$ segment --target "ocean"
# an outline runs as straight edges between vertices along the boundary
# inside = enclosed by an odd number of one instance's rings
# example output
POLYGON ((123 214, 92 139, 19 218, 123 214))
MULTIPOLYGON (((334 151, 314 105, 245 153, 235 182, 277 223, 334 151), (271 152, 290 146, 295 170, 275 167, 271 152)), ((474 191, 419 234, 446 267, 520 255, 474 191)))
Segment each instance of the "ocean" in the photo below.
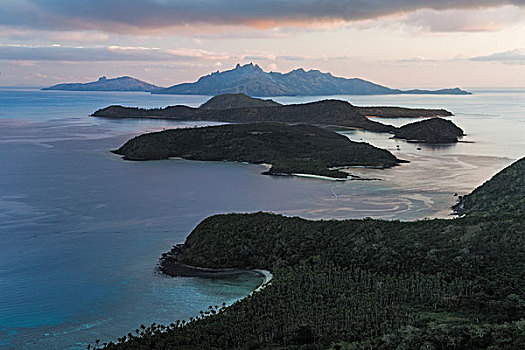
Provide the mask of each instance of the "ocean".
MULTIPOLYGON (((273 177, 261 175, 263 166, 229 162, 205 162, 178 160, 127 162, 109 152, 134 136, 148 131, 218 124, 211 122, 174 122, 159 120, 112 120, 89 117, 96 109, 114 104, 143 107, 162 107, 175 104, 201 105, 208 96, 176 96, 139 93, 40 91, 33 89, 0 88, 0 276, 0 349, 84 349, 96 340, 111 341, 138 328, 141 324, 166 323, 195 316, 210 305, 230 304, 247 295, 260 284, 261 279, 251 276, 222 280, 191 278, 170 278, 155 272, 159 256, 184 239, 203 218, 218 213, 266 211, 313 219, 344 219, 368 217, 392 220, 409 220, 450 217, 450 206, 458 200, 456 194, 466 194, 506 166, 525 155, 525 90, 475 90, 472 96, 417 95, 369 96, 332 96, 360 105, 389 105, 448 109, 455 114, 451 119, 467 133, 462 142, 447 146, 418 145, 391 139, 386 135, 353 130, 343 134, 356 141, 366 141, 388 150, 411 163, 384 170, 355 168, 354 174, 381 180, 340 182, 300 177, 273 177)), ((325 97, 277 97, 278 102, 294 103, 318 100, 325 97)), ((378 119, 383 122, 399 125, 413 121, 409 119, 378 119)))

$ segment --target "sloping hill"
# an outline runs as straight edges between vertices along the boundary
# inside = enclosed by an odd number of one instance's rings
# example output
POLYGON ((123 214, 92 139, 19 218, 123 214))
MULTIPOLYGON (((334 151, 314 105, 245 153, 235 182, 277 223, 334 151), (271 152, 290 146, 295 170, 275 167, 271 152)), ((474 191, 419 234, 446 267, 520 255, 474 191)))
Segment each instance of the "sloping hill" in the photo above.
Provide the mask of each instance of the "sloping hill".
POLYGON ((516 215, 525 215, 525 158, 514 163, 495 175, 495 176, 481 186, 474 190, 471 194, 464 196, 454 208, 458 214, 477 215, 509 214, 516 215))
POLYGON ((433 118, 407 124, 399 128, 394 132, 395 138, 399 138, 417 142, 428 143, 452 143, 457 142, 459 137, 464 135, 463 130, 458 127, 451 121, 439 118, 433 118))
POLYGON ((54 90, 77 91, 133 91, 152 92, 160 90, 162 88, 128 76, 126 76, 108 79, 104 76, 99 78, 96 82, 82 83, 71 83, 59 84, 46 88, 41 89, 44 90, 54 90))

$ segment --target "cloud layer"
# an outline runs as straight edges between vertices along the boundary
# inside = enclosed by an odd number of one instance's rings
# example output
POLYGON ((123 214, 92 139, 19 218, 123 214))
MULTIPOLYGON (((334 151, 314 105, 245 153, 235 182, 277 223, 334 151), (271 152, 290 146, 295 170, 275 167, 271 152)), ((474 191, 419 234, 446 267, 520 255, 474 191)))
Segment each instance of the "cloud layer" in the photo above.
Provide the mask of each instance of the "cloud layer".
POLYGON ((163 61, 198 60, 202 59, 209 60, 219 60, 231 58, 228 54, 214 52, 198 49, 166 49, 143 47, 108 46, 92 47, 78 47, 54 45, 48 46, 3 45, 0 45, 0 60, 27 61, 70 61, 74 62, 79 61, 163 61))
POLYGON ((9 27, 36 29, 73 31, 78 30, 92 30, 122 33, 131 33, 155 31, 171 28, 204 25, 244 25, 259 28, 269 28, 279 26, 307 26, 321 22, 348 22, 375 19, 386 16, 413 13, 419 11, 435 11, 476 10, 506 6, 518 7, 525 6, 525 0, 400 0, 297 0, 291 1, 277 0, 256 1, 252 0, 237 1, 233 0, 109 0, 72 1, 68 0, 0 0, 1 9, 0 16, 0 24, 9 27))
POLYGON ((495 53, 490 55, 482 56, 471 58, 471 60, 475 61, 492 62, 496 62, 505 64, 518 65, 525 65, 525 49, 516 49, 508 51, 495 53))
MULTIPOLYGON (((300 61, 321 59, 317 57, 301 56, 282 56, 263 51, 247 51, 243 53, 235 54, 188 48, 166 49, 150 47, 106 46, 91 46, 91 47, 54 45, 40 46, 14 45, 0 45, 0 60, 20 61, 24 62, 33 61, 56 61, 79 62, 102 62, 106 61, 139 62, 163 62, 167 63, 180 62, 219 62, 224 60, 243 61, 300 61)), ((330 57, 335 60, 339 57, 330 57)))

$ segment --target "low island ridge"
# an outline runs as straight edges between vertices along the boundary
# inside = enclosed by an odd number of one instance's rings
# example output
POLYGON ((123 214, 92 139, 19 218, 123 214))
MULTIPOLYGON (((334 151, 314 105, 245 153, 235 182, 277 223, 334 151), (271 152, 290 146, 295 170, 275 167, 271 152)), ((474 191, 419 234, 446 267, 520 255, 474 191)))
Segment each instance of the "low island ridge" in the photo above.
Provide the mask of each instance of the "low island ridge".
POLYGON ((406 108, 398 107, 357 107, 346 101, 336 100, 327 100, 298 104, 282 105, 274 101, 255 98, 242 94, 226 94, 215 96, 198 108, 181 105, 171 106, 163 108, 146 109, 133 107, 109 106, 95 111, 91 116, 106 118, 148 118, 187 121, 215 121, 233 123, 271 122, 288 123, 305 123, 320 126, 344 129, 349 128, 356 128, 376 132, 393 132, 397 129, 393 126, 374 121, 365 116, 371 113, 375 116, 382 117, 424 117, 451 116, 451 112, 441 109, 406 108))
POLYGON ((254 124, 234 124, 196 128, 173 129, 141 135, 134 138, 113 152, 122 156, 127 160, 156 160, 177 157, 193 160, 216 161, 233 161, 272 165, 264 174, 275 175, 305 174, 344 179, 350 174, 334 168, 357 166, 364 166, 386 168, 394 166, 402 162, 389 152, 365 143, 351 141, 346 137, 335 132, 308 125, 289 125, 269 123, 258 123, 254 124))

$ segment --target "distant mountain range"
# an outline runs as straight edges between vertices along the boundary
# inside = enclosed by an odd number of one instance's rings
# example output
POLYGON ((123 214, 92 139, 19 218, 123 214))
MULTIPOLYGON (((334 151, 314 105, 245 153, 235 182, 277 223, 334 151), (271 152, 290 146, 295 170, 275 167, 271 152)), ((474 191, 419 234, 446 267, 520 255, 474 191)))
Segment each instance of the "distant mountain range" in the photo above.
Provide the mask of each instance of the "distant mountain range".
POLYGON ((41 89, 44 90, 55 90, 78 91, 133 91, 152 92, 160 90, 162 88, 128 76, 118 77, 119 78, 107 79, 104 75, 95 82, 83 83, 71 83, 59 84, 46 88, 41 89))
POLYGON ((312 70, 306 71, 300 68, 287 73, 271 72, 265 72, 257 65, 251 63, 242 66, 238 64, 234 69, 221 72, 218 71, 202 77, 197 82, 179 84, 153 92, 159 94, 209 95, 215 95, 229 93, 243 93, 247 95, 265 97, 269 96, 298 95, 310 96, 319 95, 374 95, 397 94, 442 94, 465 95, 471 93, 458 88, 435 90, 405 90, 393 89, 364 80, 356 78, 348 79, 334 76, 329 73, 323 73, 318 70, 312 70))
POLYGON ((97 82, 83 83, 59 84, 42 90, 95 91, 143 91, 158 94, 205 95, 233 94, 242 93, 251 96, 267 97, 274 96, 364 95, 419 94, 437 94, 466 95, 472 93, 458 88, 435 90, 422 90, 418 89, 408 90, 393 89, 358 78, 351 79, 336 77, 329 73, 323 73, 318 70, 312 70, 306 71, 301 68, 286 73, 272 72, 265 72, 257 65, 251 63, 242 66, 239 64, 233 69, 221 72, 217 71, 202 77, 193 83, 183 83, 166 88, 162 88, 127 76, 111 79, 102 76, 97 82))

